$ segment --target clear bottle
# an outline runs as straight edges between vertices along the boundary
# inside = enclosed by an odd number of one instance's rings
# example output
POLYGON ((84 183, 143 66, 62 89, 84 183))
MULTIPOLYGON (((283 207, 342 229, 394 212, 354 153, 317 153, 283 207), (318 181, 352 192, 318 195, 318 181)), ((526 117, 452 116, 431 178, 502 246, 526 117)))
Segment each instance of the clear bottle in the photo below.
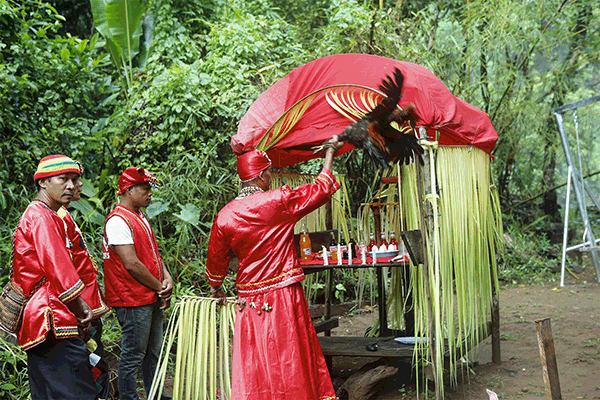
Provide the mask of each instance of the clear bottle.
POLYGON ((395 232, 393 231, 391 232, 390 233, 390 241, 388 247, 388 251, 397 251, 398 249, 398 243, 395 237, 395 232))
POLYGON ((335 236, 333 232, 331 232, 331 240, 329 244, 329 250, 331 255, 331 259, 334 261, 337 261, 337 242, 335 238, 335 236))
POLYGON ((311 243, 307 229, 305 223, 303 223, 302 228, 299 245, 300 249, 301 261, 307 261, 312 260, 312 256, 311 243))
POLYGON ((358 251, 356 258, 358 258, 362 260, 364 263, 365 259, 364 261, 363 259, 363 253, 365 257, 364 257, 366 260, 366 258, 368 251, 368 247, 364 239, 359 240, 358 251))

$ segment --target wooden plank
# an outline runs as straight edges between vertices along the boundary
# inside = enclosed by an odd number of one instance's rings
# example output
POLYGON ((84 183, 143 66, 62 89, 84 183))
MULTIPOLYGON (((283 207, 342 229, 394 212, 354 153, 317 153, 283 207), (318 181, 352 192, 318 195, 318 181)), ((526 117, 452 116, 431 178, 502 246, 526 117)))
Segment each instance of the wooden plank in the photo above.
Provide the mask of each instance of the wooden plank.
MULTIPOLYGON (((394 336, 368 338, 366 337, 331 336, 327 337, 320 336, 319 339, 324 355, 328 358, 335 356, 362 357, 402 358, 409 358, 413 356, 414 346, 400 343, 394 340, 394 336), (372 351, 366 349, 367 345, 372 345, 377 344, 377 351, 372 351)), ((465 342, 462 347, 467 351, 469 351, 473 348, 465 342)), ((445 356, 449 356, 449 348, 446 342, 445 347, 445 356)), ((487 330, 491 329, 491 323, 486 323, 487 330)), ((483 325, 480 330, 484 329, 483 325)))
MULTIPOLYGON (((326 333, 339 326, 339 319, 338 317, 334 317, 327 320, 318 322, 319 323, 314 323, 314 327, 317 334, 318 333, 325 332, 326 333)), ((330 336, 328 335, 326 334, 326 336, 330 336)))
MULTIPOLYGON (((332 304, 331 306, 330 315, 338 316, 348 312, 356 306, 356 302, 348 302, 340 304, 332 304)), ((320 318, 325 315, 325 304, 320 304, 314 305, 309 306, 309 312, 311 319, 320 318)))
POLYGON ((395 341, 393 337, 381 337, 375 338, 355 337, 331 336, 329 337, 319 337, 319 339, 324 355, 329 356, 375 357, 409 358, 413 358, 413 345, 406 345, 395 341), (371 351, 367 350, 366 345, 377 345, 377 351, 371 351))
POLYGON ((544 319, 535 321, 537 330, 538 341, 540 352, 543 374, 546 390, 546 398, 549 400, 562 400, 557 364, 550 320, 548 317, 544 319))
POLYGON ((392 176, 388 177, 383 177, 381 178, 381 182, 385 184, 397 184, 398 182, 398 176, 392 176))

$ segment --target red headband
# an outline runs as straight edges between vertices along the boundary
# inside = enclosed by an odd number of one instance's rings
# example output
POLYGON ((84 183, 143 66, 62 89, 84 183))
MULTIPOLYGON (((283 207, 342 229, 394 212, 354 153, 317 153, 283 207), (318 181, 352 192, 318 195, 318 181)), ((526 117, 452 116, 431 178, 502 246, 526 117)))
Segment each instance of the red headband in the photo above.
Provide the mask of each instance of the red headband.
POLYGON ((257 177, 264 170, 271 166, 271 161, 265 152, 257 150, 253 150, 237 157, 237 170, 240 178, 243 182, 251 180, 257 177))
POLYGON ((152 186, 156 186, 157 182, 156 178, 150 173, 142 168, 130 167, 125 170, 121 175, 118 182, 119 195, 121 195, 130 187, 140 184, 148 183, 152 186))

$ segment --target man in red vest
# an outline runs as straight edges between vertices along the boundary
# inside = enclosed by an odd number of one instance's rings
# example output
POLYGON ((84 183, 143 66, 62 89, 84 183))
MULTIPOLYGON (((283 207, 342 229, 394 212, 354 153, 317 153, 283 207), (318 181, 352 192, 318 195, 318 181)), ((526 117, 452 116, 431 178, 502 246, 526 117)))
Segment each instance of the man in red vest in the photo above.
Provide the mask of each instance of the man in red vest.
MULTIPOLYGON (((172 279, 160 256, 154 232, 140 208, 149 206, 152 195, 152 185, 156 184, 156 178, 143 168, 131 167, 123 172, 118 182, 119 188, 120 202, 108 216, 105 224, 103 250, 104 254, 105 288, 105 302, 115 309, 118 320, 122 328, 122 341, 118 372, 119 395, 121 400, 137 400, 137 374, 140 366, 147 395, 150 390, 161 349, 163 334, 163 310, 169 306, 173 285, 172 279)), ((161 399, 171 399, 163 393, 161 399)))
POLYGON ((24 212, 13 235, 13 279, 29 299, 23 312, 23 323, 17 335, 19 344, 27 354, 28 375, 32 399, 94 400, 98 397, 84 341, 89 337, 92 310, 82 297, 85 286, 70 256, 71 241, 67 235, 66 225, 56 212, 72 200, 80 177, 79 165, 70 158, 63 155, 53 155, 42 158, 33 179, 39 191, 36 197, 24 212))

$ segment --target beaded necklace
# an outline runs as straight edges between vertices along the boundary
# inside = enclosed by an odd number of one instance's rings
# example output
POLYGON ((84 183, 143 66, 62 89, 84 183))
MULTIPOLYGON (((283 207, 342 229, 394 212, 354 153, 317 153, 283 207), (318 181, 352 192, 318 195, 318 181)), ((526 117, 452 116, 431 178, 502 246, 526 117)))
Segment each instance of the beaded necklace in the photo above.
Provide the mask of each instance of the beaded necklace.
POLYGON ((248 187, 243 187, 240 191, 239 196, 238 194, 237 199, 246 197, 259 192, 263 192, 265 191, 256 186, 246 186, 248 187))

